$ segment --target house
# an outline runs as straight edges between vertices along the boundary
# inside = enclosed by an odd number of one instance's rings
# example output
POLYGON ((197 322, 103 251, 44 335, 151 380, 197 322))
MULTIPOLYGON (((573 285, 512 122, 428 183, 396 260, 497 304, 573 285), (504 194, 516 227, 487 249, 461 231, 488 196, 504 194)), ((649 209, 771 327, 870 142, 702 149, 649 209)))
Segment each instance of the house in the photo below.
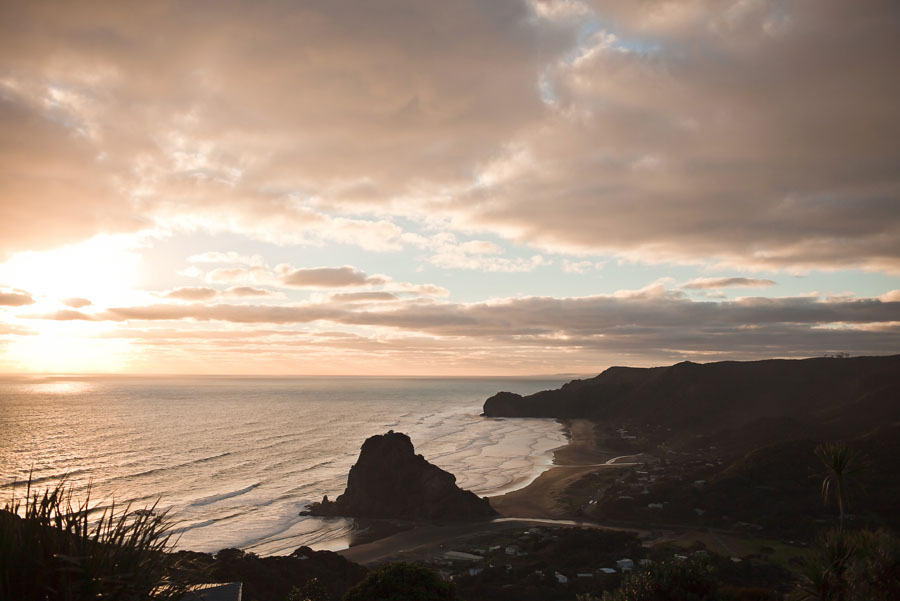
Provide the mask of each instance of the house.
POLYGON ((653 560, 645 558, 639 560, 639 564, 643 567, 647 567, 653 564, 653 560))
POLYGON ((633 570, 634 564, 632 560, 627 558, 623 558, 616 562, 617 569, 624 573, 630 572, 633 570))
POLYGON ((451 560, 464 561, 479 561, 483 559, 483 557, 478 555, 463 552, 455 551, 449 551, 444 553, 444 557, 451 560))
POLYGON ((510 545, 505 548, 505 553, 512 556, 514 555, 518 555, 520 552, 520 547, 517 545, 510 545))
POLYGON ((197 585, 193 587, 186 593, 182 596, 180 601, 241 601, 242 597, 242 582, 235 582, 233 583, 216 583, 197 585))
POLYGON ((616 574, 616 570, 611 568, 600 568, 600 571, 605 574, 616 574))
POLYGON ((483 568, 478 567, 480 568, 470 568, 468 571, 469 576, 474 576, 480 574, 483 570, 483 568))
POLYGON ((556 571, 555 575, 557 582, 561 584, 567 584, 568 582, 568 578, 564 575, 556 571))

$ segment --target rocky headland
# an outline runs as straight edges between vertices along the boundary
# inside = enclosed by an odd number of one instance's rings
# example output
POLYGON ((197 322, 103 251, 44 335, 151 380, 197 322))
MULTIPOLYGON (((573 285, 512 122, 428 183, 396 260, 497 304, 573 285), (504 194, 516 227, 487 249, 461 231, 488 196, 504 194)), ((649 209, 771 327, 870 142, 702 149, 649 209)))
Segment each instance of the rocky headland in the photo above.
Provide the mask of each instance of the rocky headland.
POLYGON ((489 518, 496 515, 487 498, 481 498, 471 492, 458 487, 454 475, 430 463, 421 454, 416 454, 411 440, 406 434, 390 431, 385 434, 372 436, 363 443, 358 460, 349 473, 346 491, 333 501, 326 497, 319 503, 314 503, 302 514, 318 516, 335 516, 437 521, 453 521, 489 518))
POLYGON ((793 439, 797 437, 842 438, 864 434, 874 427, 900 419, 900 355, 848 358, 818 358, 799 360, 730 361, 704 364, 684 362, 669 366, 649 368, 611 367, 592 379, 575 380, 559 388, 525 396, 503 391, 485 400, 483 411, 486 417, 542 417, 563 419, 584 418, 600 422, 639 426, 654 425, 686 439, 727 431, 730 441, 752 447, 759 443, 793 439))

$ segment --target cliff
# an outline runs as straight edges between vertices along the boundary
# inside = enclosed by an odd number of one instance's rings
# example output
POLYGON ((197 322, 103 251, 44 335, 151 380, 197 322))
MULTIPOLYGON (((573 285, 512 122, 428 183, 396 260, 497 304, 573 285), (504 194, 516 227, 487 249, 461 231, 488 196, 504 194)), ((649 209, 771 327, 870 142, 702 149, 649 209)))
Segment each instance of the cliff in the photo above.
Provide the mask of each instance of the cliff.
POLYGON ((699 364, 687 362, 665 367, 645 368, 612 367, 592 379, 573 381, 556 390, 548 390, 525 396, 504 392, 492 396, 484 403, 484 415, 490 417, 523 417, 586 418, 613 423, 656 424, 686 434, 727 430, 753 429, 757 425, 780 423, 792 431, 784 433, 789 439, 798 431, 813 429, 822 436, 848 436, 864 433, 875 425, 900 419, 900 355, 847 358, 824 358, 699 364))
POLYGON ((454 475, 431 464, 415 452, 410 438, 406 434, 390 431, 386 434, 373 436, 363 443, 357 463, 350 469, 346 490, 334 502, 326 498, 320 503, 313 503, 305 514, 321 516, 339 516, 441 521, 467 520, 490 517, 496 515, 488 500, 458 487, 454 475))

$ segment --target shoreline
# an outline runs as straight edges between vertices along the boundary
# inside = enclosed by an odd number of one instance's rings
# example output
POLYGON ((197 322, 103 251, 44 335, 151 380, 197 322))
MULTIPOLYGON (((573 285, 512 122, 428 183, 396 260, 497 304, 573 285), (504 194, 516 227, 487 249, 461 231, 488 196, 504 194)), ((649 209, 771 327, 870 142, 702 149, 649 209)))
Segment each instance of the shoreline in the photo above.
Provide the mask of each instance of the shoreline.
MULTIPOLYGON (((468 538, 492 532, 521 528, 521 524, 551 520, 561 525, 606 528, 599 524, 578 519, 563 507, 560 500, 565 490, 575 481, 592 472, 602 469, 614 469, 628 465, 614 462, 618 457, 598 446, 595 434, 595 422, 583 419, 562 421, 568 440, 567 444, 553 450, 553 459, 548 468, 523 487, 503 494, 488 497, 498 516, 490 520, 441 525, 405 522, 393 520, 359 520, 360 529, 350 536, 350 546, 336 552, 349 560, 366 565, 373 565, 401 556, 409 558, 441 554, 446 551, 445 545, 458 544, 468 538)), ((608 528, 616 530, 631 528, 608 528)))

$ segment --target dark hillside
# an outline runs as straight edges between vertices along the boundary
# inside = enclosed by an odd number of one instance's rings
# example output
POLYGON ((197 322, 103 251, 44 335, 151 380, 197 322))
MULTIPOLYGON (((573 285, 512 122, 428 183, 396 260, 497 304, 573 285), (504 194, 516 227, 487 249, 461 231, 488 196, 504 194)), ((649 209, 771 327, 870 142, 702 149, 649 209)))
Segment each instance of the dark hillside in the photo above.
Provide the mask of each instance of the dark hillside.
POLYGON ((662 426, 687 439, 692 435, 731 431, 739 437, 758 438, 767 424, 772 425, 776 440, 788 440, 803 432, 809 438, 858 436, 879 425, 900 419, 900 355, 879 357, 828 358, 699 364, 686 362, 666 367, 646 368, 612 367, 593 379, 573 381, 556 390, 543 391, 525 397, 511 393, 501 393, 490 398, 484 403, 484 415, 491 417, 514 416, 565 418, 583 417, 605 422, 662 426))

